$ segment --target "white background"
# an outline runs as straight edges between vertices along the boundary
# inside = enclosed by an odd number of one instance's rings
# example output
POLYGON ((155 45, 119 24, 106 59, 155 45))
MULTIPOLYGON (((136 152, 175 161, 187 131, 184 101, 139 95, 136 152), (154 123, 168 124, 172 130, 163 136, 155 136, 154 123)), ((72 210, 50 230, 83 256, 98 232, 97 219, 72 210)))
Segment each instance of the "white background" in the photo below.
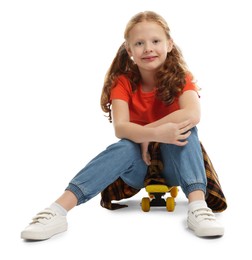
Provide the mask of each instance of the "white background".
POLYGON ((251 254, 248 241, 251 233, 251 204, 249 178, 251 174, 251 123, 251 63, 252 53, 251 26, 252 22, 250 0, 213 0, 209 1, 195 0, 137 0, 47 1, 15 1, 7 0, 0 2, 0 135, 1 212, 0 219, 1 259, 39 259, 78 259, 153 259, 164 258, 211 259, 215 256, 219 259, 229 256, 248 259, 251 254), (108 145, 117 140, 114 136, 112 126, 105 117, 99 106, 100 96, 104 76, 119 46, 123 41, 123 34, 126 23, 136 12, 152 10, 162 15, 168 22, 175 42, 181 47, 188 65, 196 77, 201 88, 202 119, 199 125, 199 136, 209 154, 218 174, 228 202, 228 209, 217 216, 226 228, 225 235, 219 239, 201 239, 194 236, 186 227, 187 202, 181 191, 178 196, 176 210, 169 214, 164 208, 152 210, 148 213, 143 213, 139 204, 142 196, 146 195, 144 190, 128 201, 128 208, 113 212, 103 209, 99 204, 100 196, 74 209, 68 216, 69 231, 44 242, 27 243, 20 239, 20 232, 37 212, 51 204, 62 192, 72 177, 91 159, 108 145))

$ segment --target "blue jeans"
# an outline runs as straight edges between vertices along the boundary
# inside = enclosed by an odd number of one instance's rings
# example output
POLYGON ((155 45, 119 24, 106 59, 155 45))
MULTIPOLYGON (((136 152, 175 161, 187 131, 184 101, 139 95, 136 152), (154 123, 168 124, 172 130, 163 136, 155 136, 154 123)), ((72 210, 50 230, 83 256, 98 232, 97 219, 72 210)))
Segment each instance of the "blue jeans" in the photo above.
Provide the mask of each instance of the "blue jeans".
MULTIPOLYGON (((95 196, 120 177, 130 186, 137 189, 140 189, 144 187, 144 181, 147 171, 147 166, 142 159, 140 145, 126 139, 122 139, 116 143, 112 144, 105 150, 99 154, 84 167, 70 182, 66 190, 72 191, 76 196, 78 200, 78 205, 87 201, 95 196)), ((197 128, 195 127, 190 131, 192 132, 188 139, 188 144, 182 147, 169 144, 160 144, 161 153, 164 166, 163 174, 169 186, 180 186, 187 197, 190 192, 197 190, 202 190, 205 194, 206 190, 206 176, 202 153, 197 133, 197 128)))

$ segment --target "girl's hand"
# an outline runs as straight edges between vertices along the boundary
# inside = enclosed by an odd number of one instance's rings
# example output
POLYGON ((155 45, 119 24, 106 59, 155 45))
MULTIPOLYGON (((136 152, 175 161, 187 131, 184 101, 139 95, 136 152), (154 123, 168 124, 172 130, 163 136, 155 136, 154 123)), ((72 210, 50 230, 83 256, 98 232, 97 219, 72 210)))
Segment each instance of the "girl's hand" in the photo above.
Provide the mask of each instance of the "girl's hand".
POLYGON ((150 155, 148 150, 149 142, 143 142, 145 143, 141 143, 141 150, 142 158, 147 165, 149 166, 151 164, 151 160, 150 155))
POLYGON ((183 146, 187 144, 188 142, 186 139, 190 136, 191 132, 189 130, 194 126, 188 121, 190 120, 188 120, 181 123, 166 123, 157 127, 156 128, 156 134, 157 142, 164 143, 175 144, 173 145, 183 146))

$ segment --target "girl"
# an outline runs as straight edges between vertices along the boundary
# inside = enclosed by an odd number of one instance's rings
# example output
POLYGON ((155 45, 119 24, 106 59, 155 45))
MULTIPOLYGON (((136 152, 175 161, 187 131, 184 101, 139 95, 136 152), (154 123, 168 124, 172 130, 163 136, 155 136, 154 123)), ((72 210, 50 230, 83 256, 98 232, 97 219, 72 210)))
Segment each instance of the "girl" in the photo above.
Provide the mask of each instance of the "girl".
POLYGON ((171 38, 170 31, 166 22, 161 16, 153 12, 147 11, 136 14, 127 24, 124 35, 125 41, 120 47, 106 75, 101 96, 101 106, 104 112, 108 113, 109 120, 113 122, 115 134, 120 140, 106 149, 87 164, 70 182, 63 194, 49 207, 37 214, 33 219, 29 226, 22 231, 21 238, 35 240, 47 239, 56 234, 67 230, 67 222, 66 218, 67 212, 77 205, 84 203, 95 196, 120 177, 128 185, 136 189, 144 188, 144 179, 151 159, 148 153, 149 142, 159 142, 164 166, 163 174, 169 186, 180 186, 188 200, 188 215, 187 220, 188 226, 198 236, 220 236, 224 235, 224 229, 217 221, 211 209, 206 206, 205 197, 207 180, 196 126, 200 120, 200 105, 196 86, 193 82, 193 77, 188 69, 180 51, 171 38))

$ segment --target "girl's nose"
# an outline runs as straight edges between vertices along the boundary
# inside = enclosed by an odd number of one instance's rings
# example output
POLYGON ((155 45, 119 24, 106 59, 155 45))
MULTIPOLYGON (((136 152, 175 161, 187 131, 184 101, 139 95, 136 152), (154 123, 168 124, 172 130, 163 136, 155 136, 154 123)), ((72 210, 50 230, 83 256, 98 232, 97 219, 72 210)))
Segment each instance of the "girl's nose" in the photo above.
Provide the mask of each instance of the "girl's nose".
POLYGON ((146 43, 145 46, 144 53, 148 53, 152 52, 152 48, 150 44, 146 43))

